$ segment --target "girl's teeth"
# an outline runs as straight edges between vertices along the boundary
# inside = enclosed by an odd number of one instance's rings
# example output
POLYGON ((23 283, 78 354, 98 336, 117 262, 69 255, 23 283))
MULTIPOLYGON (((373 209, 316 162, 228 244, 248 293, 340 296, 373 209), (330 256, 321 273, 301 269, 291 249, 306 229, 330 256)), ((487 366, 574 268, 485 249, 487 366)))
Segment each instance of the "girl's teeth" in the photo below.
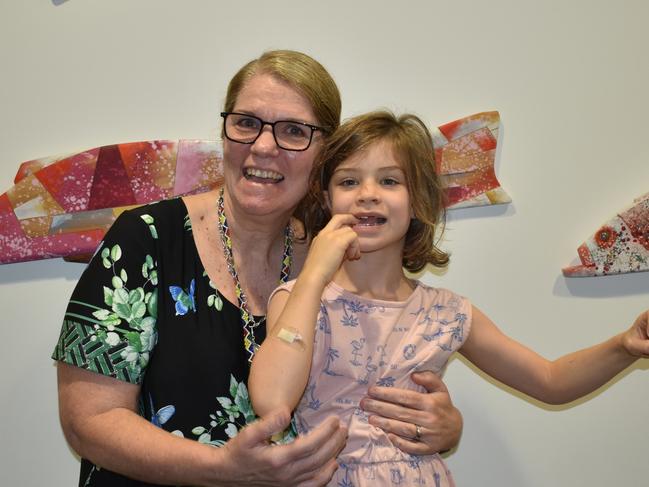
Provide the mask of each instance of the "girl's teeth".
POLYGON ((359 225, 363 225, 368 226, 381 224, 385 223, 386 219, 382 217, 368 216, 370 217, 359 217, 360 222, 359 225))

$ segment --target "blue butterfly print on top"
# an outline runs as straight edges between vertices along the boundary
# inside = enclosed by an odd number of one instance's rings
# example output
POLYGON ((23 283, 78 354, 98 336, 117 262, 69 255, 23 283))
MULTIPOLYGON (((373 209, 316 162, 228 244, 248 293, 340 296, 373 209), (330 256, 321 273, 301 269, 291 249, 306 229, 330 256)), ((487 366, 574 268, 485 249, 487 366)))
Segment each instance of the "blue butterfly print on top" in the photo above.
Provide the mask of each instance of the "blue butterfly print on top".
POLYGON ((169 286, 169 290, 172 297, 175 302, 175 306, 176 316, 181 315, 185 315, 189 311, 195 311, 195 300, 194 296, 195 290, 195 279, 192 279, 188 290, 186 291, 182 288, 178 286, 169 286))
POLYGON ((154 426, 161 427, 175 414, 175 407, 172 405, 168 405, 161 408, 156 412, 153 403, 151 395, 149 395, 150 404, 152 416, 151 418, 151 422, 154 426))

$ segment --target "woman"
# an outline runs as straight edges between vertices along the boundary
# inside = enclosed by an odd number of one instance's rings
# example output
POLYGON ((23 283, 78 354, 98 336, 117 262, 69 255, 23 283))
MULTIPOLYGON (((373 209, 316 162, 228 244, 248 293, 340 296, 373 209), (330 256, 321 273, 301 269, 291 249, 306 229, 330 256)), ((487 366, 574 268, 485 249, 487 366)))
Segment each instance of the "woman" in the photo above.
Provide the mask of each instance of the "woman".
MULTIPOLYGON (((312 162, 325 137, 340 124, 340 99, 337 87, 325 69, 312 58, 294 51, 272 51, 244 66, 229 83, 224 112, 224 186, 211 192, 147 206, 126 213, 118 219, 79 282, 67 310, 60 339, 53 356, 58 362, 59 398, 62 427, 71 446, 82 456, 80 486, 165 484, 218 485, 321 485, 327 482, 337 466, 334 458, 345 442, 346 430, 332 417, 320 428, 288 445, 270 446, 268 438, 288 426, 290 411, 280 411, 244 428, 254 420, 245 386, 253 353, 265 334, 266 301, 278 281, 298 276, 307 248, 298 219, 291 219, 306 191, 312 162)), ((452 447, 458 441, 462 419, 452 404, 443 384, 427 373, 412 376, 429 394, 372 387, 363 405, 374 424, 392 433, 399 448, 414 453, 434 452, 452 447), (410 438, 413 423, 420 436, 410 438)))

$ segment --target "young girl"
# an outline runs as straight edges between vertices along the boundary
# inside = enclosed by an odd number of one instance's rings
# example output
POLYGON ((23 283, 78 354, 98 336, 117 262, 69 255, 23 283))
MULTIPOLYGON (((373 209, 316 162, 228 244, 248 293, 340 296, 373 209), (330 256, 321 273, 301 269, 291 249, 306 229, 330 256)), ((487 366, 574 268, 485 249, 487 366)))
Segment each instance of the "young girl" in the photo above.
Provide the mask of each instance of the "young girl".
MULTIPOLYGON (((434 170, 432 139, 424 124, 414 115, 395 116, 386 112, 376 112, 350 119, 333 135, 317 161, 312 174, 312 210, 305 222, 309 235, 316 235, 299 279, 281 286, 271 296, 268 309, 268 337, 253 361, 249 385, 254 410, 262 416, 281 406, 294 410, 298 433, 309 431, 328 416, 337 415, 349 428, 348 444, 338 457, 340 467, 329 485, 342 486, 425 485, 454 486, 452 477, 439 455, 414 456, 394 446, 391 435, 370 424, 359 403, 369 385, 415 388, 409 377, 414 370, 429 370, 441 374, 450 356, 457 350, 493 378, 542 401, 554 404, 570 402, 598 388, 641 356, 649 356, 648 313, 643 313, 627 331, 597 345, 550 362, 503 334, 491 320, 462 296, 409 279, 402 269, 417 273, 427 264, 444 267, 449 257, 436 247, 435 228, 443 219, 443 193, 434 170)), ((408 426, 413 443, 427 432, 417 423, 408 426)))

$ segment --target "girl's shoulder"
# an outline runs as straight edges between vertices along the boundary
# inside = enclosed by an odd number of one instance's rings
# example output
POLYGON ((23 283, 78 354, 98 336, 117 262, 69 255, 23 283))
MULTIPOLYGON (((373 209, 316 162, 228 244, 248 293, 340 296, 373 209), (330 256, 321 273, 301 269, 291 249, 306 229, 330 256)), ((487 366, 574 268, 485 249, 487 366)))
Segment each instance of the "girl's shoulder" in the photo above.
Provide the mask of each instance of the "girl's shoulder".
POLYGON ((276 293, 283 290, 286 291, 291 292, 293 287, 294 287, 296 280, 297 279, 292 279, 284 283, 279 284, 273 291, 269 297, 269 301, 271 300, 276 293))
POLYGON ((472 306, 468 298, 448 289, 439 287, 434 287, 420 281, 417 281, 417 285, 416 292, 421 293, 423 300, 430 303, 433 306, 443 306, 448 308, 452 308, 465 310, 472 306))

